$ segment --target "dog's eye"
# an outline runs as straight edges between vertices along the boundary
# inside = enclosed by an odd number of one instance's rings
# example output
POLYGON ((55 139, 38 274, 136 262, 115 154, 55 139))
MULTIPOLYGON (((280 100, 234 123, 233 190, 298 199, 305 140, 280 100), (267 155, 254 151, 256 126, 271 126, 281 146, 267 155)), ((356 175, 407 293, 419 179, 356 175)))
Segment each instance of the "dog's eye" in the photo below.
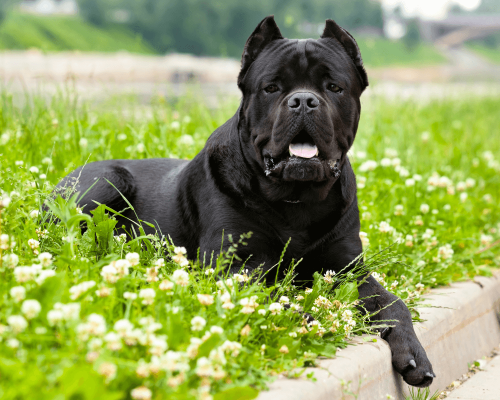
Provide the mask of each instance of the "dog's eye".
POLYGON ((272 84, 268 86, 264 89, 267 93, 273 93, 278 91, 279 89, 277 85, 272 84))
POLYGON ((328 87, 329 90, 335 93, 341 93, 342 91, 342 87, 341 89, 338 85, 334 84, 329 84, 328 87))

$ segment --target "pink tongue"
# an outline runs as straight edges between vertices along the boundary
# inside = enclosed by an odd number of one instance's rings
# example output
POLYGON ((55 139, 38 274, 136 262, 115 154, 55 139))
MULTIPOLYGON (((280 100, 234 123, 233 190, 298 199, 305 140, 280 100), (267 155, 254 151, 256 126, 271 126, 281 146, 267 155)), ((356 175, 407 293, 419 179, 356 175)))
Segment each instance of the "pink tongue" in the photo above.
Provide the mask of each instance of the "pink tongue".
POLYGON ((316 146, 308 143, 294 143, 289 146, 290 153, 298 157, 305 158, 311 158, 315 156, 318 150, 316 146))

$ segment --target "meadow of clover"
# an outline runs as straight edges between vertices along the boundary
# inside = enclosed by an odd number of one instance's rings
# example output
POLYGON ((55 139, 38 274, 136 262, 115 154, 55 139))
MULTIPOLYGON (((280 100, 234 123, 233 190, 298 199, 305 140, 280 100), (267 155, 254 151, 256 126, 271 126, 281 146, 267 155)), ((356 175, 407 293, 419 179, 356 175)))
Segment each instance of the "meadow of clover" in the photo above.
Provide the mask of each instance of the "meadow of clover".
POLYGON ((389 290, 401 297, 412 311, 415 323, 420 319, 416 308, 430 288, 490 273, 500 265, 500 98, 472 98, 419 103, 371 98, 364 101, 361 121, 351 158, 357 177, 365 265, 346 272, 321 271, 312 282, 293 282, 293 265, 276 264, 270 272, 274 285, 260 284, 246 268, 232 276, 226 272, 238 248, 251 239, 251 233, 234 239, 228 252, 210 262, 188 261, 181 243, 171 243, 168 237, 144 235, 140 224, 125 236, 116 233, 115 211, 97 203, 91 216, 80 213, 75 197, 51 201, 41 208, 54 185, 65 175, 83 163, 113 158, 194 157, 211 132, 234 113, 238 102, 228 102, 213 110, 190 96, 166 100, 159 97, 145 107, 128 98, 96 105, 79 101, 74 94, 62 92, 48 99, 30 95, 18 102, 4 89, 0 95, 0 399, 252 399, 277 375, 314 379, 314 375, 303 367, 314 365, 318 356, 334 357, 353 336, 374 331, 358 304, 357 278, 368 270, 389 290), (308 324, 302 313, 308 312, 316 319, 308 324))

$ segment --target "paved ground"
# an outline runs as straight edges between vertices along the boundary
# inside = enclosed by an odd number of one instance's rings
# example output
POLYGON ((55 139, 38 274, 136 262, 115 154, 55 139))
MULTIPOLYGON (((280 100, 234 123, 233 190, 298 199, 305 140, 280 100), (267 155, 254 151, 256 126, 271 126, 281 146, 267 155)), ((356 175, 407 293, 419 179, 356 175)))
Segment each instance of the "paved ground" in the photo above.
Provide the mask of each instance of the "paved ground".
POLYGON ((466 400, 500 400, 500 355, 496 355, 484 368, 484 371, 480 371, 449 394, 445 399, 466 400))

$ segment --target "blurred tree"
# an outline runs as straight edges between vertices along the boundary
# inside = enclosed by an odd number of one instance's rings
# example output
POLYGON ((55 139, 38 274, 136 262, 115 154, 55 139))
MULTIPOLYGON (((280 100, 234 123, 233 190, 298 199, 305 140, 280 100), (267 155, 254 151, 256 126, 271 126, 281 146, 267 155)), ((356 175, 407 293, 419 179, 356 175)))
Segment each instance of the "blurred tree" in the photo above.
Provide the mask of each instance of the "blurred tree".
POLYGON ((403 38, 403 41, 408 50, 413 51, 419 44, 421 40, 420 31, 418 24, 418 18, 408 19, 406 26, 406 33, 403 38))
POLYGON ((106 24, 107 20, 107 16, 109 12, 112 7, 120 3, 112 0, 78 0, 78 5, 81 13, 84 18, 91 23, 98 26, 102 26, 106 24))
POLYGON ((12 5, 12 0, 0 0, 0 23, 2 22, 5 17, 9 7, 12 5))
POLYGON ((326 18, 333 18, 342 26, 351 29, 366 26, 383 27, 382 11, 380 3, 372 0, 319 0, 255 0, 251 1, 233 0, 78 0, 83 17, 95 24, 103 24, 114 8, 127 11, 130 17, 126 25, 139 34, 159 52, 185 52, 200 55, 223 55, 239 57, 246 40, 261 19, 270 14, 276 14, 276 19, 284 35, 290 37, 304 37, 307 33, 302 29, 304 22, 318 27, 326 18))

